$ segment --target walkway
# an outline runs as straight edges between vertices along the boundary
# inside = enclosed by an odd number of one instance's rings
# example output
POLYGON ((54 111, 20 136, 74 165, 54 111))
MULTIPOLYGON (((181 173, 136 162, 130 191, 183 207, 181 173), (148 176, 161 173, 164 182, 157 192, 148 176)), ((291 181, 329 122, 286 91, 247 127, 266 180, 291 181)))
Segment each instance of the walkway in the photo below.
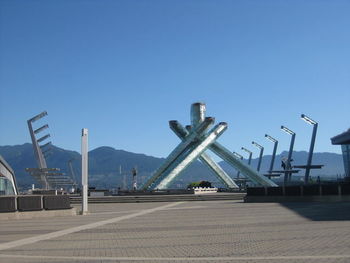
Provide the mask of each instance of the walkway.
POLYGON ((350 262, 350 203, 326 204, 316 203, 283 205, 270 203, 246 204, 236 201, 208 201, 204 202, 142 203, 94 204, 90 205, 91 215, 81 216, 5 221, 0 221, 0 262, 31 262, 137 262, 256 262, 260 263, 275 262, 350 262))

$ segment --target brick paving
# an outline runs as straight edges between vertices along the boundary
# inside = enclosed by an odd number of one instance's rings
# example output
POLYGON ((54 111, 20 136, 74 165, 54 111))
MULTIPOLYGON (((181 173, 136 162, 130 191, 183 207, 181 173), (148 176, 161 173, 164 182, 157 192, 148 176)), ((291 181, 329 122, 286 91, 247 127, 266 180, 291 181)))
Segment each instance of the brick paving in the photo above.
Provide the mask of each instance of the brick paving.
POLYGON ((25 220, 18 220, 0 223, 0 262, 125 262, 257 262, 261 263, 274 262, 350 262, 350 203, 299 203, 282 205, 274 203, 245 203, 234 201, 207 201, 202 202, 119 204, 98 204, 90 205, 91 215, 81 216, 25 220), (34 241, 30 240, 23 244, 19 241, 29 237, 34 237, 34 241), (12 244, 12 248, 4 249, 5 244, 12 244), (50 238, 51 233, 59 233, 59 235, 50 238))

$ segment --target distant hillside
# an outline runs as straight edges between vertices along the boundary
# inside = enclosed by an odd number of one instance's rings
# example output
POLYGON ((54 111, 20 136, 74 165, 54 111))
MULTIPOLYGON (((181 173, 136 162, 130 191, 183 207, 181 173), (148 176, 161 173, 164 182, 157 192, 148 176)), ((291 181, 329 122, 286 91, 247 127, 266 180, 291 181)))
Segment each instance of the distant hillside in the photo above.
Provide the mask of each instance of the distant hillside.
MULTIPOLYGON (((115 149, 111 147, 99 147, 89 152, 89 185, 101 188, 114 188, 126 186, 131 188, 131 171, 133 167, 137 167, 138 173, 138 181, 139 185, 145 182, 162 162, 165 159, 115 149)), ((32 144, 26 143, 27 144, 12 146, 0 146, 0 153, 11 166, 14 169, 18 183, 21 188, 27 189, 33 184, 37 183, 25 170, 25 168, 37 167, 36 161, 33 152, 32 144)), ((80 153, 63 149, 52 145, 52 153, 47 159, 48 167, 56 168, 60 168, 62 173, 71 176, 68 166, 68 161, 72 159, 73 168, 79 183, 81 172, 81 160, 80 153)), ((183 181, 190 182, 199 178, 208 178, 208 180, 215 181, 215 177, 199 162, 194 162, 174 183, 174 187, 187 184, 183 181)))
MULTIPOLYGON (((115 149, 111 147, 100 147, 89 152, 89 182, 90 186, 95 186, 99 188, 109 188, 109 189, 126 186, 131 187, 131 169, 136 166, 138 170, 138 181, 140 185, 148 179, 154 170, 162 163, 164 159, 115 149)), ((27 143, 22 145, 8 146, 0 146, 0 153, 12 167, 15 172, 19 186, 25 189, 29 188, 32 183, 36 183, 33 179, 24 169, 30 167, 37 167, 31 144, 27 143)), ((78 152, 66 150, 52 145, 52 154, 47 159, 47 163, 49 167, 60 168, 64 174, 71 175, 68 166, 68 161, 72 159, 73 168, 79 182, 80 182, 81 166, 80 155, 78 152)), ((333 176, 344 173, 342 158, 341 154, 329 153, 314 153, 313 164, 325 164, 324 169, 312 171, 312 175, 333 176)), ((211 172, 199 162, 195 162, 180 176, 179 176, 171 187, 182 187, 193 181, 206 180, 213 182, 218 186, 222 186, 211 172)), ((294 164, 305 164, 307 159, 307 152, 293 152, 294 164)), ((271 159, 271 155, 267 155, 263 157, 261 171, 267 171, 271 159)), ((232 167, 225 163, 221 162, 222 167, 234 178, 237 172, 232 167)), ((275 169, 280 169, 281 160, 283 156, 287 156, 287 151, 281 154, 276 156, 275 169)), ((251 166, 256 167, 258 160, 253 158, 251 166)))

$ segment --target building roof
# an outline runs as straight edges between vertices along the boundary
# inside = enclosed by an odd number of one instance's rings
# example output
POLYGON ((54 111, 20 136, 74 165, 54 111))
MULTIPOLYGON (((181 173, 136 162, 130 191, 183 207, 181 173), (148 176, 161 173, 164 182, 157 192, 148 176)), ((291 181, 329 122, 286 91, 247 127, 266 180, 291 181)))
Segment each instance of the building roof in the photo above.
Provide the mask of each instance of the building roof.
POLYGON ((14 172, 10 165, 6 162, 4 158, 0 155, 0 164, 2 164, 13 176, 14 174, 14 172))
POLYGON ((348 130, 338 135, 331 138, 331 141, 333 145, 337 145, 350 144, 350 129, 348 129, 348 130))

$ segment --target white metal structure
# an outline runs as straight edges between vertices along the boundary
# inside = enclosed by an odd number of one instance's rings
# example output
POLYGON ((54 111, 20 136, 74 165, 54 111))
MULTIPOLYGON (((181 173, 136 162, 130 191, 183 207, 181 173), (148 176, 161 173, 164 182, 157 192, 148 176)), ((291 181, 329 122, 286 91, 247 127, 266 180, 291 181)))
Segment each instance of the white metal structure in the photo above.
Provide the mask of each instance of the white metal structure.
POLYGON ((15 175, 13 170, 10 166, 0 154, 0 177, 3 177, 7 179, 10 183, 12 187, 8 187, 4 190, 4 194, 13 194, 18 195, 18 189, 17 187, 15 175))
POLYGON ((83 128, 85 129, 82 129, 81 147, 82 165, 82 214, 84 214, 88 213, 88 129, 83 128))
POLYGON ((266 186, 277 186, 274 182, 259 173, 243 163, 242 161, 236 158, 234 154, 215 141, 227 128, 227 123, 220 123, 213 128, 208 134, 206 132, 210 125, 214 124, 214 118, 210 117, 205 117, 205 103, 194 103, 191 107, 191 126, 186 126, 187 130, 182 127, 177 121, 170 121, 170 127, 182 141, 169 155, 161 166, 156 171, 152 177, 144 184, 143 189, 162 189, 167 188, 172 181, 191 163, 198 158, 205 164, 210 167, 221 180, 225 184, 229 187, 238 187, 228 175, 213 161, 204 154, 205 150, 209 149, 231 165, 254 182, 266 186))

